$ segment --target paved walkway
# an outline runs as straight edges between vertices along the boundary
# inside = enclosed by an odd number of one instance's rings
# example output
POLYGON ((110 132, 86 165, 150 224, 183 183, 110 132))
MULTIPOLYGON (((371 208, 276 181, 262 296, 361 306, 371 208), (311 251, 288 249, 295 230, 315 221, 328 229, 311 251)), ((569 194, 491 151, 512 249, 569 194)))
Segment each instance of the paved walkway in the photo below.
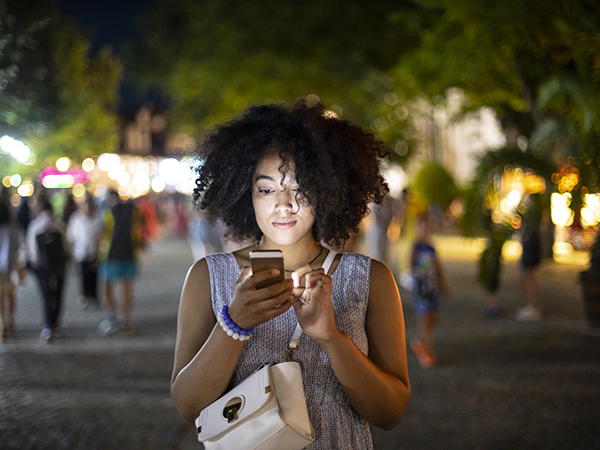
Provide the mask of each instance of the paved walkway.
MULTIPOLYGON (((444 307, 436 340, 440 363, 435 369, 420 369, 412 353, 408 356, 413 395, 402 423, 390 432, 374 429, 375 449, 527 449, 534 448, 567 449, 600 449, 600 412, 600 336, 589 331, 584 320, 578 277, 583 265, 546 262, 540 271, 546 316, 541 323, 527 324, 514 322, 514 312, 523 302, 518 283, 518 264, 509 260, 503 270, 500 297, 506 316, 493 320, 482 318, 482 292, 474 281, 478 248, 453 237, 441 237, 438 242, 454 295, 444 307)), ((103 318, 102 311, 82 309, 78 303, 78 279, 74 273, 68 284, 63 323, 65 338, 45 346, 38 339, 42 319, 40 298, 31 277, 19 290, 17 323, 20 336, 0 346, 0 450, 49 449, 198 449, 190 428, 176 414, 169 395, 169 381, 172 362, 179 291, 192 257, 186 241, 172 240, 156 244, 136 285, 135 337, 128 339, 118 335, 100 339, 94 329, 103 318)), ((409 294, 403 291, 408 339, 414 334, 414 321, 409 294)))

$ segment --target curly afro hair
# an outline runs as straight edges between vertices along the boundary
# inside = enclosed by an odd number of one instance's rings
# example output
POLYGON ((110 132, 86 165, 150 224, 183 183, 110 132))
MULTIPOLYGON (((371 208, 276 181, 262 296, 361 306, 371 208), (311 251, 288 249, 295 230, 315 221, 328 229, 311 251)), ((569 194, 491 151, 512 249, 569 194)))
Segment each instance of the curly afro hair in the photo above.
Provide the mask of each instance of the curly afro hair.
MULTIPOLYGON (((291 107, 277 104, 249 107, 239 118, 213 129, 198 150, 199 160, 194 198, 195 206, 204 211, 207 218, 213 221, 221 219, 227 227, 227 237, 236 241, 258 240, 263 236, 256 221, 252 201, 252 181, 257 164, 266 151, 276 150, 283 162, 293 160, 299 197, 314 210, 315 218, 313 233, 315 240, 337 247, 349 238, 349 233, 358 231, 358 224, 368 212, 370 202, 380 203, 389 190, 380 172, 380 158, 389 155, 386 146, 356 125, 328 116, 322 104, 312 105, 301 100, 291 107)), ((284 163, 280 169, 283 177, 287 168, 284 163)))

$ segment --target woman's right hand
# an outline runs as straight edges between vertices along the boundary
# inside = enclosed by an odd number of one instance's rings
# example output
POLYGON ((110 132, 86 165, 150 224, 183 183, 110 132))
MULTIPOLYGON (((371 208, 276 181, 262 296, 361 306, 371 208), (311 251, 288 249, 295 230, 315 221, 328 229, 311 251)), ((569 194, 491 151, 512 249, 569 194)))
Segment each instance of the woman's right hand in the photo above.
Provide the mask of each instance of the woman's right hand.
POLYGON ((260 324, 266 322, 288 310, 291 306, 292 302, 293 283, 291 279, 287 279, 276 284, 257 290, 256 285, 279 274, 279 270, 275 269, 267 270, 252 274, 251 267, 244 267, 236 285, 232 302, 229 308, 229 316, 240 328, 251 329, 260 324))

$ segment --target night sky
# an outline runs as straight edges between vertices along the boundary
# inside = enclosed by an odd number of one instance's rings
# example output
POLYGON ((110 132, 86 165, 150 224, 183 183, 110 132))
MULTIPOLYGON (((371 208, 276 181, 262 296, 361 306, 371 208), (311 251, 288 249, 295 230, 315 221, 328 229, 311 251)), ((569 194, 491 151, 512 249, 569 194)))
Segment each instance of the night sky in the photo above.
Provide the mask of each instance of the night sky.
MULTIPOLYGON (((126 42, 140 37, 141 33, 137 21, 139 15, 153 6, 154 0, 59 0, 58 7, 62 14, 75 20, 87 30, 91 31, 92 52, 96 53, 106 44, 112 45, 115 52, 119 53, 126 42)), ((158 96, 156 92, 142 93, 136 92, 133 86, 127 79, 127 73, 125 69, 125 80, 121 87, 121 110, 126 109, 147 98, 151 99, 158 96)))

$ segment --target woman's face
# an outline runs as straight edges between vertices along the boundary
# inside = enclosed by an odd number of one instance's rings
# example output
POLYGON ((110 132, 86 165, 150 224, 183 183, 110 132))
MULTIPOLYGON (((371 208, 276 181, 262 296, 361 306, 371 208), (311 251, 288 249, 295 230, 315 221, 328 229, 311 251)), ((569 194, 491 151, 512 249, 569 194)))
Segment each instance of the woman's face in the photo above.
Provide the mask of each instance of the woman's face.
POLYGON ((279 168, 283 163, 276 151, 270 151, 265 154, 259 162, 253 177, 252 198, 255 215, 258 225, 267 240, 279 245, 288 245, 295 244, 303 238, 312 238, 312 229, 315 219, 312 209, 303 201, 298 202, 297 193, 297 184, 294 176, 295 168, 293 162, 288 163, 289 170, 283 178, 279 168))

